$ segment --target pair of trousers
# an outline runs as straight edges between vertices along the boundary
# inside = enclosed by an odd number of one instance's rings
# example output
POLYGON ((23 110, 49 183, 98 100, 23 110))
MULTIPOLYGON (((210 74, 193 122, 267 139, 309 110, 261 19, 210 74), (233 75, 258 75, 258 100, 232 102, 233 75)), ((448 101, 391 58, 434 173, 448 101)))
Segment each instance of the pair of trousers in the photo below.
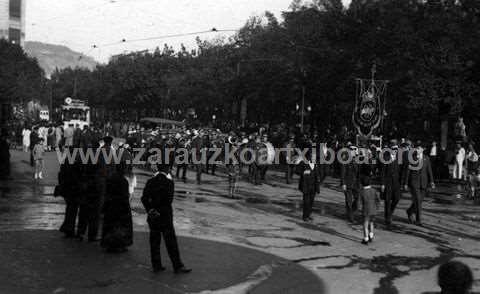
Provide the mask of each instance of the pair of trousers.
POLYGON ((62 231, 67 235, 73 236, 75 233, 76 221, 79 210, 79 204, 77 200, 73 199, 68 199, 70 200, 66 200, 66 208, 65 213, 64 222, 62 226, 62 231))
POLYGON ((266 174, 268 169, 268 165, 262 165, 260 166, 259 167, 259 175, 261 180, 264 181, 266 177, 266 174))
POLYGON ((349 220, 353 222, 353 216, 354 212, 358 209, 358 204, 359 192, 357 189, 351 188, 346 188, 348 189, 344 192, 345 198, 346 208, 346 212, 349 220))
POLYGON ((392 217, 400 199, 401 195, 400 189, 400 185, 397 186, 399 187, 395 187, 387 186, 385 188, 384 196, 385 194, 384 208, 385 220, 387 224, 390 224, 392 220, 392 217))
POLYGON ((203 167, 202 164, 195 164, 196 176, 197 185, 198 184, 202 183, 201 182, 201 176, 203 171, 203 167))
POLYGON ((412 196, 412 202, 411 206, 406 210, 409 215, 414 214, 416 215, 416 222, 421 223, 422 210, 422 206, 423 198, 424 200, 426 194, 426 190, 425 189, 410 187, 411 192, 412 196))
POLYGON ((79 219, 78 230, 78 235, 84 236, 86 232, 88 227, 88 239, 91 240, 98 238, 98 234, 100 223, 101 207, 99 197, 94 197, 96 198, 91 198, 87 200, 87 202, 80 205, 79 219))
POLYGON ((315 193, 303 193, 303 219, 306 219, 310 217, 312 213, 315 197, 315 193))
POLYGON ((149 225, 150 231, 150 238, 151 260, 153 268, 157 269, 162 267, 162 262, 160 249, 162 236, 163 236, 168 254, 174 269, 178 269, 183 267, 179 252, 177 239, 175 231, 173 224, 173 220, 151 220, 150 217, 147 221, 149 225))
POLYGON ((455 161, 453 173, 453 178, 456 179, 463 179, 463 161, 461 162, 455 161))
POLYGON ((295 165, 291 164, 288 164, 287 167, 286 180, 287 184, 289 184, 293 177, 293 176, 295 165))
POLYGON ((182 172, 182 179, 186 179, 187 167, 189 166, 186 164, 180 164, 178 165, 177 166, 176 173, 176 177, 179 178, 180 176, 180 172, 182 172))

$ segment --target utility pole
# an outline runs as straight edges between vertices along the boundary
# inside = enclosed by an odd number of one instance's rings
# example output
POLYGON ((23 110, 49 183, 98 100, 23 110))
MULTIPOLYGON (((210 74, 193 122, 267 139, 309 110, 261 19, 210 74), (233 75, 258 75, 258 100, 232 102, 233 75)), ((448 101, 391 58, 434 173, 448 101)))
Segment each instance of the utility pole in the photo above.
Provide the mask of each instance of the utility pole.
POLYGON ((50 113, 49 111, 50 119, 54 118, 53 117, 53 101, 54 89, 54 85, 52 79, 51 81, 50 88, 51 92, 50 99, 50 113))
POLYGON ((301 112, 301 131, 303 134, 304 130, 304 126, 305 112, 305 98, 306 88, 305 83, 306 77, 306 73, 305 69, 301 69, 303 77, 302 86, 302 93, 301 112))

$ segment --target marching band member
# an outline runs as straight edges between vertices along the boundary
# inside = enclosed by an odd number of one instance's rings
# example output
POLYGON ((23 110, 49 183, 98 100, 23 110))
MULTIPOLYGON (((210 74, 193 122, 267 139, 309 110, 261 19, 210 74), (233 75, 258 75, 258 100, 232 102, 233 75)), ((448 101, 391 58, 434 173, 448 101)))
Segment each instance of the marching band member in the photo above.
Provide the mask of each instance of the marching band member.
POLYGON ((237 136, 232 132, 228 138, 226 146, 231 150, 235 150, 234 153, 235 159, 230 159, 226 162, 226 166, 228 175, 229 183, 229 197, 234 198, 236 193, 238 189, 238 183, 240 172, 240 162, 239 155, 240 147, 237 136))
POLYGON ((286 174, 286 183, 289 184, 291 182, 295 168, 294 159, 296 152, 295 135, 291 134, 289 137, 289 139, 284 146, 286 150, 286 165, 287 169, 286 174))
POLYGON ((306 222, 312 221, 314 219, 311 216, 315 199, 315 195, 320 193, 320 179, 318 170, 317 165, 313 162, 312 155, 312 150, 311 146, 308 146, 308 152, 306 153, 306 157, 301 160, 297 167, 297 172, 300 176, 299 185, 299 189, 303 194, 303 214, 302 219, 306 222))
POLYGON ((382 164, 381 169, 381 192, 384 193, 385 200, 384 204, 385 222, 388 228, 392 222, 392 218, 395 209, 401 197, 401 177, 402 173, 397 154, 398 148, 396 140, 390 140, 390 146, 391 152, 386 152, 384 157, 385 163, 382 164))
POLYGON ((415 212, 416 218, 416 225, 422 226, 422 221, 421 217, 422 213, 422 203, 427 191, 429 184, 434 190, 435 186, 430 160, 428 156, 423 154, 423 149, 422 142, 418 141, 416 145, 416 148, 413 152, 413 162, 409 164, 405 174, 405 183, 407 183, 405 190, 410 189, 412 196, 412 204, 407 210, 408 222, 413 223, 413 215, 415 212))

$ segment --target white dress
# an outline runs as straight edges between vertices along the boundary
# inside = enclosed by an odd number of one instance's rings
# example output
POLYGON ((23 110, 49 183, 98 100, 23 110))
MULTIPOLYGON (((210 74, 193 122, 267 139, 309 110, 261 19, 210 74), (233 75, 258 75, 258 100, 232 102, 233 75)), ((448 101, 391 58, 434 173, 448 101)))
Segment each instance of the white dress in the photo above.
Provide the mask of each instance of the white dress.
POLYGON ((23 139, 23 144, 25 147, 29 147, 30 145, 30 139, 31 131, 28 129, 23 129, 22 133, 23 139))
POLYGON ((125 176, 129 184, 129 188, 130 200, 133 198, 135 189, 137 186, 137 180, 136 175, 132 173, 133 174, 125 176))
POLYGON ((456 179, 463 179, 463 164, 465 159, 466 153, 465 149, 463 147, 458 150, 458 151, 455 158, 455 162, 453 174, 453 178, 456 179))

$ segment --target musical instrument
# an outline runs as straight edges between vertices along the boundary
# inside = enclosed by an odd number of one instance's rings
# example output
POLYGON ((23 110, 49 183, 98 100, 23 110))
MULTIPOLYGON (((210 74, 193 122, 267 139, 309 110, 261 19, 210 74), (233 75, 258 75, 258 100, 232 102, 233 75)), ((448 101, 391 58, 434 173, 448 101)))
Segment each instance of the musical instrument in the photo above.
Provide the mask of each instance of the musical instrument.
POLYGON ((260 165, 271 165, 274 163, 275 159, 275 149, 273 145, 269 142, 263 143, 263 142, 258 144, 257 150, 256 163, 260 165))

